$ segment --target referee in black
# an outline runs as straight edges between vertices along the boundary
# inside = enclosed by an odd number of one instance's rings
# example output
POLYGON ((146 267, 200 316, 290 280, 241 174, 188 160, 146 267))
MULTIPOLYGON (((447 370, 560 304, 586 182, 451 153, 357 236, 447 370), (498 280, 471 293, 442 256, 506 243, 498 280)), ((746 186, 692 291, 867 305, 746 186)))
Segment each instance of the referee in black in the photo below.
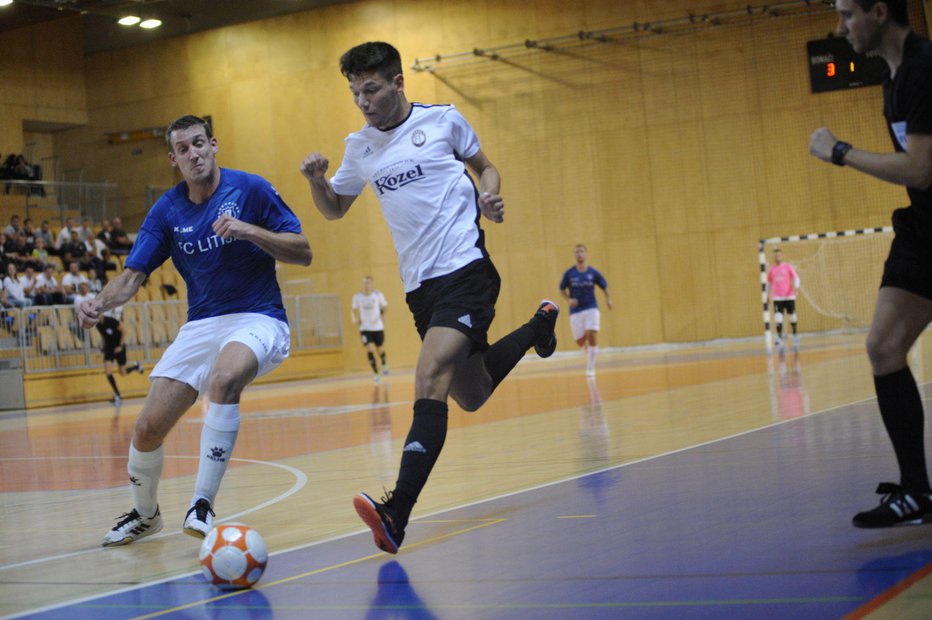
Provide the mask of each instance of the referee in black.
POLYGON ((107 312, 97 324, 96 328, 102 336, 102 348, 104 360, 104 370, 113 392, 112 402, 118 406, 121 401, 121 396, 113 374, 113 365, 116 364, 120 375, 126 375, 128 371, 136 371, 143 374, 143 368, 140 362, 136 361, 127 367, 127 358, 124 343, 124 327, 121 321, 122 315, 122 306, 107 312))
POLYGON ((836 138, 827 128, 819 128, 810 137, 810 153, 821 160, 849 168, 906 188, 911 206, 895 210, 892 218, 895 235, 885 267, 867 345, 881 416, 893 445, 900 471, 900 483, 881 483, 876 492, 883 496, 879 507, 854 515, 854 526, 874 528, 910 524, 932 523, 932 495, 926 465, 923 435, 924 415, 920 392, 906 361, 908 351, 932 319, 932 42, 910 30, 906 0, 839 0, 834 3, 839 17, 837 34, 845 36, 857 53, 874 52, 885 60, 888 68, 883 86, 884 114, 895 152, 868 152, 836 138))

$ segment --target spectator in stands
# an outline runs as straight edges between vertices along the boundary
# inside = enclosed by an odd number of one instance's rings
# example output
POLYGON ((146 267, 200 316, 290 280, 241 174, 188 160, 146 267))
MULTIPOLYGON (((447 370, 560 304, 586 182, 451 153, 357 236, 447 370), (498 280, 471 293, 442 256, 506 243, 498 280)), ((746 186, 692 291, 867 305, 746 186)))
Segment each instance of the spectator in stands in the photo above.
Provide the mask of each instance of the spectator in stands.
POLYGON ((49 261, 49 254, 46 248, 46 244, 43 237, 37 236, 35 239, 35 244, 31 253, 31 260, 32 264, 38 272, 42 272, 49 261))
POLYGON ((95 295, 101 292, 103 284, 98 276, 96 269, 92 268, 87 270, 87 278, 89 285, 89 291, 95 295))
POLYGON ((41 305, 64 304, 66 299, 64 289, 55 276, 55 269, 53 265, 47 264, 44 269, 44 271, 37 276, 36 293, 36 304, 41 305))
POLYGON ((86 242, 90 241, 92 242, 95 237, 93 230, 92 224, 92 220, 89 218, 83 218, 82 223, 78 230, 81 241, 86 242))
POLYGON ((92 253, 92 249, 87 242, 81 241, 79 231, 74 229, 71 233, 71 242, 62 246, 62 260, 65 265, 69 265, 73 262, 77 262, 81 270, 96 269, 102 273, 102 262, 92 253))
POLYGON ((112 226, 111 233, 112 239, 109 247, 112 253, 116 255, 124 255, 128 254, 133 245, 126 232, 123 228, 122 219, 117 217, 112 219, 112 226))
POLYGON ((80 282, 88 283, 86 276, 79 271, 79 263, 73 260, 68 266, 68 272, 62 277, 62 286, 65 296, 66 303, 72 303, 76 294, 78 293, 80 282))
POLYGON ((27 264, 23 273, 18 276, 19 283, 21 284, 25 296, 31 301, 31 305, 36 305, 37 279, 35 271, 31 264, 27 264))
POLYGON ((7 294, 8 300, 13 306, 21 308, 34 305, 32 299, 27 297, 21 283, 20 283, 15 262, 10 262, 7 266, 7 274, 3 281, 3 288, 7 294))
POLYGON ((71 232, 77 228, 73 218, 70 217, 65 219, 65 226, 60 230, 55 242, 54 245, 55 250, 60 254, 62 246, 71 242, 71 232))
POLYGON ((48 220, 43 220, 41 223, 40 228, 34 232, 35 238, 37 239, 42 238, 45 242, 45 249, 54 254, 53 236, 50 228, 50 224, 48 220))
POLYGON ((33 224, 31 218, 26 218, 23 222, 22 231, 26 236, 27 243, 31 246, 34 246, 35 240, 35 232, 33 228, 33 224))
POLYGON ((105 218, 101 222, 101 230, 96 234, 97 239, 105 244, 109 248, 112 242, 112 228, 110 220, 105 218))
POLYGON ((10 224, 4 228, 3 233, 9 238, 15 238, 21 229, 20 220, 20 215, 13 214, 10 219, 10 224))
MULTIPOLYGON (((7 235, 3 232, 0 232, 0 253, 2 253, 2 260, 4 263, 15 262, 16 256, 15 240, 7 235)), ((4 264, 3 270, 4 268, 4 274, 6 268, 4 264)))
POLYGON ((15 260, 17 264, 18 269, 24 269, 26 265, 32 263, 32 258, 31 254, 33 249, 26 241, 25 233, 21 232, 15 236, 13 248, 16 254, 15 260))

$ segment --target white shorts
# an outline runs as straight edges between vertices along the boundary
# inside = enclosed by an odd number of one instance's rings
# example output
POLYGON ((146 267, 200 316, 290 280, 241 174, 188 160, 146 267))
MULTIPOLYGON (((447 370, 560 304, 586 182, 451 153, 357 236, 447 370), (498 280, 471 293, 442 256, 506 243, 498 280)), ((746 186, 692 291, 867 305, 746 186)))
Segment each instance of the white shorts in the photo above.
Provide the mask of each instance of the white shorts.
POLYGON ((244 344, 252 349, 258 361, 258 377, 274 370, 290 355, 290 330, 287 323, 258 313, 236 313, 191 321, 182 326, 175 340, 166 350, 152 371, 149 377, 164 377, 187 383, 201 394, 208 389, 207 383, 214 363, 219 353, 227 343, 236 342, 244 344))
POLYGON ((587 331, 599 332, 600 322, 600 312, 598 308, 591 308, 580 312, 569 314, 570 324, 574 340, 582 339, 587 331))

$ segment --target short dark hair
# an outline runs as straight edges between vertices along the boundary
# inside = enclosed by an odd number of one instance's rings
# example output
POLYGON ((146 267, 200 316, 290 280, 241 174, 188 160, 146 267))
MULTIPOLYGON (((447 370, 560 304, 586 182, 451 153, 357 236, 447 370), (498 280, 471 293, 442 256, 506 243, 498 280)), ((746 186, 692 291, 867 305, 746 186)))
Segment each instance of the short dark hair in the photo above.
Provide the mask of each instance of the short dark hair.
POLYGON ((165 138, 170 150, 173 150, 173 145, 171 141, 171 134, 175 131, 183 130, 196 126, 202 126, 209 141, 213 137, 212 130, 209 122, 202 118, 192 115, 186 115, 178 118, 168 125, 165 134, 165 138))
POLYGON ((883 2, 888 8, 890 14, 894 21, 903 26, 909 26, 909 19, 907 5, 907 0, 854 0, 861 8, 865 12, 871 10, 878 2, 883 2))
POLYGON ((347 78, 357 75, 368 73, 377 73, 387 81, 391 81, 395 76, 403 73, 400 54, 396 48, 386 42, 367 42, 351 48, 340 57, 340 71, 347 78))

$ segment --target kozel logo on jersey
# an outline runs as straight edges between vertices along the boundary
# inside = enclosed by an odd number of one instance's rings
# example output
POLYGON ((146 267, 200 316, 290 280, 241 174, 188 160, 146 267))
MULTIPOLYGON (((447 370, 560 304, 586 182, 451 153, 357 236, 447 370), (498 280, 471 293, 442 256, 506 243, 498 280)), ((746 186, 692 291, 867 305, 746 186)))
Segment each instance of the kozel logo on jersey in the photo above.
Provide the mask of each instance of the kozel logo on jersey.
POLYGON ((412 134, 411 139, 412 143, 415 147, 419 147, 423 146, 426 142, 427 138, 425 133, 420 129, 416 129, 412 134))
POLYGON ((374 185, 379 194, 383 194, 387 191, 393 191, 418 180, 425 178, 425 174, 422 170, 420 165, 415 165, 414 167, 399 173, 388 174, 376 179, 374 185))

